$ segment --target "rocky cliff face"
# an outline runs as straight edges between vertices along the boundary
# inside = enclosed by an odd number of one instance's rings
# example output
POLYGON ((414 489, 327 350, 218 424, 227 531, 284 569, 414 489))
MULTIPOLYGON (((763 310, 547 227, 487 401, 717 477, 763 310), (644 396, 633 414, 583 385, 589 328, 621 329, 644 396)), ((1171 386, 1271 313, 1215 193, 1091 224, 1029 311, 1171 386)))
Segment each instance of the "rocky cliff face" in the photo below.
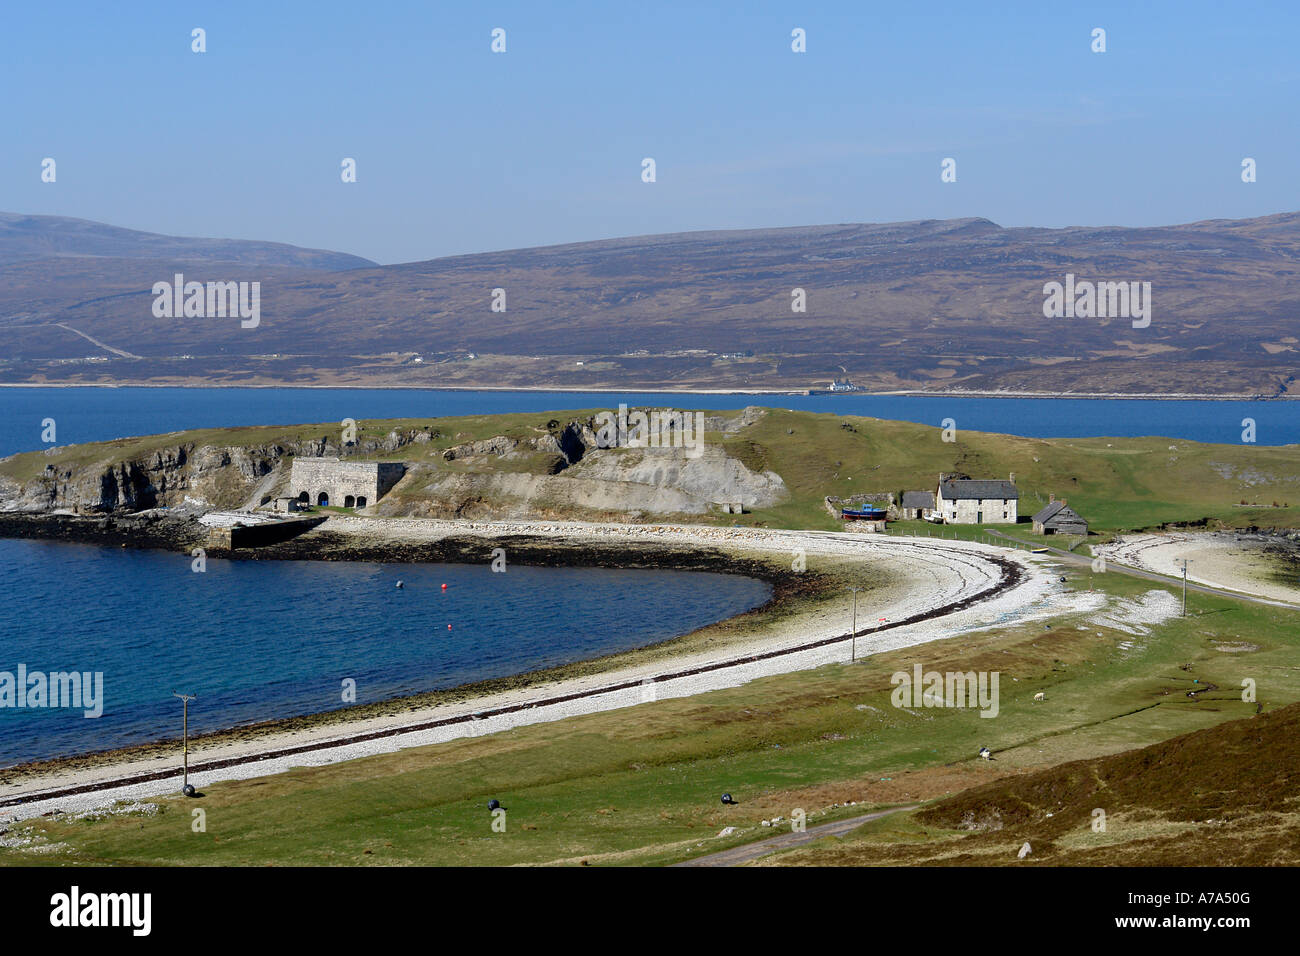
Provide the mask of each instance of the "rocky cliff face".
MULTIPOLYGON (((339 445, 329 438, 246 446, 216 446, 185 443, 164 447, 131 459, 87 461, 77 456, 53 461, 34 477, 23 481, 0 476, 0 511, 39 512, 63 511, 86 514, 131 512, 158 507, 238 508, 247 504, 249 496, 291 456, 325 456, 342 454, 339 445)), ((354 453, 396 452, 408 444, 429 442, 433 436, 428 431, 393 432, 380 439, 367 439, 347 451, 354 453)))
POLYGON ((22 482, 7 480, 0 488, 0 509, 11 511, 68 511, 78 513, 111 513, 185 504, 187 496, 215 507, 232 506, 240 483, 251 483, 274 467, 279 448, 219 448, 182 444, 157 450, 143 459, 117 461, 50 463, 36 478, 22 482))
POLYGON ((572 422, 562 428, 556 427, 545 435, 522 439, 499 436, 454 446, 442 452, 445 461, 490 456, 509 458, 518 458, 531 453, 553 454, 562 459, 562 468, 580 462, 588 450, 597 448, 597 437, 589 422, 572 422))

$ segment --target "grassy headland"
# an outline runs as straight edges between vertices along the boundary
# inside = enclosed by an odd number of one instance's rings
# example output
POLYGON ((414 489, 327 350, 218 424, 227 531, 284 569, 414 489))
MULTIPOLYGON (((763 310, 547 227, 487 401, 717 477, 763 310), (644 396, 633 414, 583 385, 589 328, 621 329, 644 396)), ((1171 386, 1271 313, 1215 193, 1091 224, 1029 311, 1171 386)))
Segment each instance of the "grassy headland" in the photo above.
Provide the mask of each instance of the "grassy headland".
MULTIPOLYGON (((754 472, 772 471, 782 477, 789 494, 782 502, 741 515, 693 515, 693 521, 789 528, 834 529, 840 523, 824 508, 824 497, 934 489, 940 472, 964 472, 974 477, 1001 478, 1016 474, 1022 523, 1055 493, 1088 519, 1095 533, 1154 528, 1172 524, 1235 528, 1300 528, 1300 450, 1293 446, 1215 445, 1158 438, 1037 439, 964 431, 946 443, 939 428, 877 419, 773 409, 736 433, 709 432, 705 438, 754 472)), ((497 437, 525 441, 547 435, 570 421, 588 421, 597 410, 359 422, 357 459, 404 460, 411 471, 378 507, 379 515, 413 513, 427 507, 428 483, 436 476, 517 473, 544 476, 556 473, 556 456, 539 453, 443 459, 448 448, 497 437), (391 437, 422 433, 431 437, 387 452, 382 446, 391 437)), ((147 464, 179 448, 237 450, 279 461, 312 444, 337 441, 338 426, 317 424, 197 430, 57 448, 50 453, 30 452, 0 460, 0 483, 31 484, 50 469, 93 477, 126 461, 147 464)), ((205 477, 204 490, 218 507, 236 507, 253 486, 231 474, 205 477)), ((625 519, 627 515, 588 508, 555 495, 544 502, 547 518, 625 519)), ((450 517, 467 502, 453 500, 441 504, 450 517)))

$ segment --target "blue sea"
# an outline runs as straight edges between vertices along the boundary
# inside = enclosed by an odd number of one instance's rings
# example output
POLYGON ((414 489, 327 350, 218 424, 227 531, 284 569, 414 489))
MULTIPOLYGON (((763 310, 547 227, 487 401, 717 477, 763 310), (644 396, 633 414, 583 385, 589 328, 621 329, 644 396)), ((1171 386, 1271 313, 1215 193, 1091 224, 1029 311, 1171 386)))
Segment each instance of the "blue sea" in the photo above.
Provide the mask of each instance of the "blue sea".
POLYGON ((239 388, 74 388, 20 387, 0 389, 0 456, 41 448, 45 419, 55 420, 55 443, 61 445, 202 427, 339 422, 343 419, 413 418, 515 412, 618 408, 618 404, 728 410, 749 405, 869 416, 938 426, 951 417, 959 429, 1039 437, 1156 436, 1212 443, 1240 443, 1246 417, 1256 422, 1256 443, 1266 445, 1300 444, 1300 403, 1291 401, 1174 401, 1075 399, 957 398, 936 396, 802 395, 706 395, 702 394, 463 391, 397 389, 239 388))
POLYGON ((751 578, 716 573, 514 566, 495 574, 487 564, 465 565, 208 560, 206 572, 194 572, 189 555, 55 542, 0 539, 0 578, 6 582, 4 607, 0 614, 0 673, 74 671, 102 674, 102 716, 87 718, 83 709, 0 708, 0 767, 34 759, 105 749, 180 735, 181 708, 172 691, 198 694, 188 713, 192 733, 340 708, 344 680, 355 680, 356 702, 362 704, 582 660, 662 641, 765 603, 771 586, 751 578))

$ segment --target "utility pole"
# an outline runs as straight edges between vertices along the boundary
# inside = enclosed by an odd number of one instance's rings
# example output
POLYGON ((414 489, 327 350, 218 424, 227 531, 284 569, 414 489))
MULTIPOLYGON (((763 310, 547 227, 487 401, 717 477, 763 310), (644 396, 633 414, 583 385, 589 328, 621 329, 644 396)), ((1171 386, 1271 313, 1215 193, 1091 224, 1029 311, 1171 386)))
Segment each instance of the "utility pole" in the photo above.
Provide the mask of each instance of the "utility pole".
POLYGON ((1182 616, 1186 618, 1187 590, 1187 579, 1189 559, 1183 558, 1180 563, 1183 571, 1183 584, 1182 607, 1182 616))
POLYGON ((187 794, 189 788, 188 781, 188 739, 187 716, 189 702, 196 699, 197 695, 181 694, 173 691, 173 696, 181 700, 183 704, 183 785, 182 792, 187 794))
POLYGON ((850 586, 849 590, 853 592, 853 609, 852 622, 851 645, 851 663, 855 662, 856 658, 856 614, 857 592, 863 588, 857 586, 850 586))

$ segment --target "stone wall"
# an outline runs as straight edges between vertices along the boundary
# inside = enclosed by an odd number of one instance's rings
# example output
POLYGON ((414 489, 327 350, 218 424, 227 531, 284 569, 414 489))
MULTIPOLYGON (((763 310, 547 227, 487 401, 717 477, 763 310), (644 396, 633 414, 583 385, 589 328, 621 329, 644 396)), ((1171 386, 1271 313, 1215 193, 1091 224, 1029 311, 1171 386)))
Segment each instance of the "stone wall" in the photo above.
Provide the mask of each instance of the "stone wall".
POLYGON ((898 520, 901 513, 897 508, 894 493, 858 493, 846 497, 830 496, 824 497, 824 505, 831 516, 837 519, 841 519, 841 508, 847 507, 854 508, 867 503, 885 506, 887 520, 898 520))

